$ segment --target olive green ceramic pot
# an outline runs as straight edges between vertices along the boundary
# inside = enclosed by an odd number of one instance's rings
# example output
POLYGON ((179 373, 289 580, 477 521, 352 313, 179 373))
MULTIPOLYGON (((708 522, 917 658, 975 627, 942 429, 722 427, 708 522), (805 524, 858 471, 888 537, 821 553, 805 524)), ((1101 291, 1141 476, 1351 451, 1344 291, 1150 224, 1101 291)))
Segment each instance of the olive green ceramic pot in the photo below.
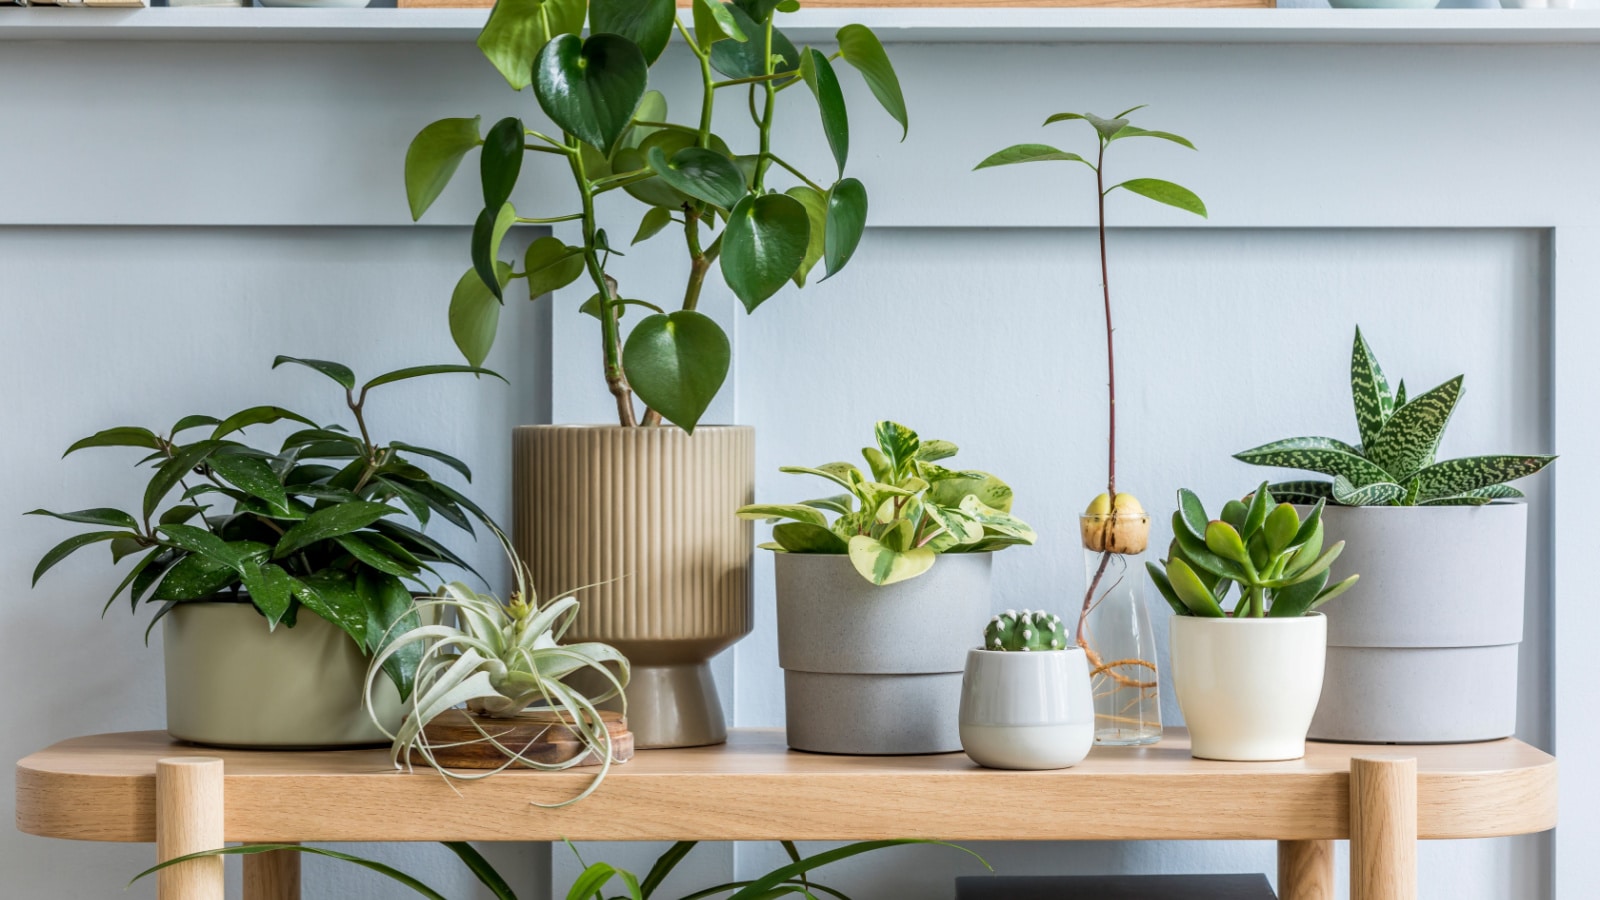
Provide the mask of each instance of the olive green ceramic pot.
MULTIPOLYGON (((368 660, 361 650, 342 630, 304 609, 293 626, 269 630, 263 616, 248 602, 224 602, 187 602, 176 605, 163 621, 168 732, 178 740, 229 748, 322 749, 385 744, 389 741, 361 705, 368 660)), ((385 676, 374 684, 374 707, 391 733, 399 726, 404 714, 397 690, 385 676)))

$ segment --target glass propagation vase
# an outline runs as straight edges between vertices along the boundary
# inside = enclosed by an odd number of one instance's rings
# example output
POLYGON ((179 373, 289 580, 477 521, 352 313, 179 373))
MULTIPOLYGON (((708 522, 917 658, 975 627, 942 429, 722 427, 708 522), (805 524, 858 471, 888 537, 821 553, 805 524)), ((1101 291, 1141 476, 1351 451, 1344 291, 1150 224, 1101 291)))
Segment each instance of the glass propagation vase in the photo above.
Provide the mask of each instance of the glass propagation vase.
MULTIPOLYGON (((1094 701, 1096 745, 1131 746, 1154 744, 1162 738, 1156 644, 1144 598, 1144 536, 1134 540, 1116 540, 1107 521, 1109 517, 1084 515, 1081 522, 1085 543, 1086 591, 1076 638, 1088 657, 1094 701)), ((1148 535, 1148 517, 1141 515, 1120 517, 1129 527, 1125 533, 1148 535)))

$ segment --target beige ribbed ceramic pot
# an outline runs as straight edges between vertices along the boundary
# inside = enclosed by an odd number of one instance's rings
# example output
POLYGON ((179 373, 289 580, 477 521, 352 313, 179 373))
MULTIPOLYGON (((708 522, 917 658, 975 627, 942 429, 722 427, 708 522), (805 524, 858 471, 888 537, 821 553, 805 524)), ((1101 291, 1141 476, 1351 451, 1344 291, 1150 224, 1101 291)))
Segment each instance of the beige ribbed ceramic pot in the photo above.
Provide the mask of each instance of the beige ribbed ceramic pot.
POLYGON ((580 614, 566 641, 605 641, 626 654, 633 668, 627 692, 629 727, 639 748, 697 746, 725 741, 726 726, 708 663, 711 658, 749 633, 752 627, 751 570, 753 525, 734 516, 737 508, 754 500, 754 429, 743 426, 699 426, 691 435, 675 427, 523 426, 514 431, 514 531, 517 550, 531 569, 541 600, 582 587, 580 614))

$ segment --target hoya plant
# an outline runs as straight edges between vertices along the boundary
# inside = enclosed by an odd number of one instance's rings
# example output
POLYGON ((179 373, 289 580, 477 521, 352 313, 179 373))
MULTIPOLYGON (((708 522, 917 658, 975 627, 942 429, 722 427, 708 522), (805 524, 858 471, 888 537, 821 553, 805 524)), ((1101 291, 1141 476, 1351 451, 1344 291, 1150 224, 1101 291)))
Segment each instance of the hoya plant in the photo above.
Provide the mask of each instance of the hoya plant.
POLYGON ((780 472, 817 475, 844 489, 843 493, 795 504, 753 504, 738 510, 740 518, 784 522, 773 527, 773 541, 762 548, 791 553, 847 554, 860 575, 878 586, 911 579, 931 569, 939 553, 982 552, 1036 541, 1035 533, 1027 524, 1010 515, 1013 491, 1005 482, 984 471, 953 469, 937 464, 957 454, 957 446, 945 440, 921 440, 917 432, 892 421, 879 421, 875 429, 877 446, 862 449, 871 477, 849 462, 833 462, 814 467, 781 467, 780 472))
POLYGON ((479 118, 445 118, 422 129, 407 150, 405 176, 411 214, 418 219, 438 197, 467 153, 479 147, 483 203, 471 240, 471 268, 458 280, 448 316, 456 345, 473 365, 482 364, 495 339, 504 299, 518 280, 531 300, 585 278, 593 293, 580 309, 599 320, 603 372, 621 425, 668 421, 692 431, 727 377, 730 343, 718 323, 696 310, 706 278, 714 268, 750 313, 790 282, 802 287, 820 261, 828 278, 845 268, 863 235, 868 205, 865 185, 845 173, 850 147, 850 123, 835 61, 859 70, 867 86, 905 133, 908 121, 902 89, 884 48, 872 31, 856 23, 837 30, 833 52, 797 46, 776 26, 780 15, 799 9, 797 0, 695 0, 681 18, 673 0, 498 0, 477 44, 516 92, 527 88, 557 132, 547 135, 514 116, 483 130, 479 118), (609 260, 621 254, 597 211, 596 201, 619 190, 633 197, 642 209, 633 244, 676 231, 688 263, 681 301, 669 301, 660 277, 625 286, 608 271, 609 260), (836 169, 812 178, 773 146, 780 94, 802 86, 811 96, 836 169), (528 153, 560 158, 575 189, 539 216, 522 215, 509 201, 528 153), (652 69, 664 59, 694 67, 700 91, 689 117, 673 122, 663 93, 650 89, 652 69), (533 241, 520 261, 501 260, 501 242, 512 225, 570 223, 582 229, 576 245, 552 236, 533 241), (741 115, 747 107, 750 126, 742 136, 713 131, 718 100, 729 96, 741 115), (664 54, 677 33, 687 53, 664 54), (623 318, 631 307, 636 317, 624 335, 623 318))
MULTIPOLYGON (((471 534, 475 520, 497 530, 480 506, 412 461, 420 457, 443 464, 470 480, 469 467, 446 453, 398 441, 378 442, 370 433, 365 412, 372 390, 416 377, 461 372, 498 376, 486 369, 453 364, 410 367, 382 374, 359 385, 354 372, 338 362, 279 356, 272 367, 294 363, 317 371, 342 387, 354 431, 336 424, 324 425, 277 405, 253 406, 222 419, 206 415, 185 416, 163 432, 136 425, 107 429, 70 445, 65 455, 96 447, 125 447, 148 451, 139 464, 147 472, 141 505, 133 511, 104 507, 61 513, 40 509, 28 513, 96 527, 55 545, 36 565, 33 583, 79 549, 108 544, 112 563, 137 559, 107 600, 105 610, 126 592, 135 613, 142 602, 160 605, 145 634, 179 603, 223 599, 247 600, 262 614, 267 628, 293 627, 302 613, 319 616, 341 629, 369 655, 381 649, 384 634, 400 623, 420 624, 413 605, 413 590, 424 590, 422 574, 437 575, 432 566, 447 564, 471 570, 465 561, 423 530, 435 516, 471 534), (244 430, 283 421, 302 425, 271 451, 244 442, 244 430), (418 528, 399 520, 408 511, 418 528)), ((385 656, 384 670, 404 696, 410 696, 420 652, 410 647, 385 656)))
POLYGON ((1440 461, 1436 458, 1444 431, 1461 395, 1464 376, 1458 376, 1418 396, 1408 398, 1403 379, 1393 390, 1358 326, 1352 347, 1350 382, 1360 441, 1354 445, 1329 437, 1297 437, 1273 442, 1236 454, 1235 458, 1256 465, 1302 469, 1330 476, 1332 481, 1301 480, 1272 484, 1275 495, 1304 503, 1326 499, 1343 506, 1475 506, 1525 496, 1507 482, 1537 473, 1556 458, 1542 455, 1484 455, 1440 461))
POLYGON ((1348 590, 1360 577, 1353 574, 1330 585, 1330 567, 1343 551, 1344 541, 1323 550, 1322 500, 1302 519, 1293 504, 1278 501, 1265 482, 1252 495, 1225 503, 1219 519, 1210 519, 1196 494, 1181 489, 1172 522, 1174 537, 1167 560, 1146 563, 1151 578, 1176 614, 1185 616, 1249 618, 1301 616, 1348 590), (1230 611, 1222 606, 1235 585, 1239 593, 1230 611))

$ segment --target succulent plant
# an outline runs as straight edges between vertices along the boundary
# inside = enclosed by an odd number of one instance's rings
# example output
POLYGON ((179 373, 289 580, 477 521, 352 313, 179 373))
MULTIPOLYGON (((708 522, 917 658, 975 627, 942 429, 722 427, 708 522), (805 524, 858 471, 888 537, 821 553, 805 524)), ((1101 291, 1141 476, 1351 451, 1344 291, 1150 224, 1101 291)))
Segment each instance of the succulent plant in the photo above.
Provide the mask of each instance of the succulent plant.
POLYGON ((1349 589, 1359 578, 1355 574, 1330 585, 1330 567, 1344 549, 1342 540, 1324 551, 1322 513, 1325 501, 1319 499, 1304 520, 1292 504, 1277 501, 1265 482, 1251 496, 1225 504, 1218 519, 1209 519, 1199 498, 1191 490, 1180 490, 1172 524, 1175 537, 1162 564, 1147 563, 1147 569, 1163 597, 1178 615, 1245 618, 1301 616, 1349 589), (1230 613, 1221 605, 1235 584, 1240 594, 1230 613))
POLYGON ((1041 610, 1037 611, 1025 609, 1019 614, 1014 610, 1008 609, 1005 613, 993 617, 984 630, 984 649, 1000 651, 1038 651, 1064 649, 1072 643, 1060 616, 1041 610))
POLYGON ((814 467, 782 467, 779 471, 814 475, 828 479, 849 492, 796 504, 752 504, 737 510, 741 518, 770 521, 791 520, 773 527, 774 542, 762 545, 764 549, 796 553, 847 554, 860 575, 877 585, 885 585, 915 577, 930 569, 939 553, 990 551, 1017 544, 1032 544, 1037 537, 1031 527, 1011 515, 1012 490, 1003 480, 983 471, 950 469, 936 463, 958 453, 955 444, 940 440, 922 441, 917 433, 897 422, 879 421, 874 432, 879 446, 862 449, 872 478, 849 462, 833 462, 814 467), (824 512, 838 514, 830 524, 824 512))
POLYGON ((1236 459, 1257 465, 1303 469, 1331 476, 1333 481, 1299 480, 1270 485, 1278 497, 1305 503, 1326 499, 1343 506, 1474 506, 1523 496, 1521 491, 1505 483, 1537 473, 1557 457, 1538 455, 1490 455, 1435 461, 1440 441, 1462 391, 1463 375, 1408 400, 1403 379, 1392 392, 1380 365, 1357 327, 1351 357, 1351 386, 1361 443, 1355 446, 1329 437, 1301 437, 1277 441, 1235 454, 1236 459))

